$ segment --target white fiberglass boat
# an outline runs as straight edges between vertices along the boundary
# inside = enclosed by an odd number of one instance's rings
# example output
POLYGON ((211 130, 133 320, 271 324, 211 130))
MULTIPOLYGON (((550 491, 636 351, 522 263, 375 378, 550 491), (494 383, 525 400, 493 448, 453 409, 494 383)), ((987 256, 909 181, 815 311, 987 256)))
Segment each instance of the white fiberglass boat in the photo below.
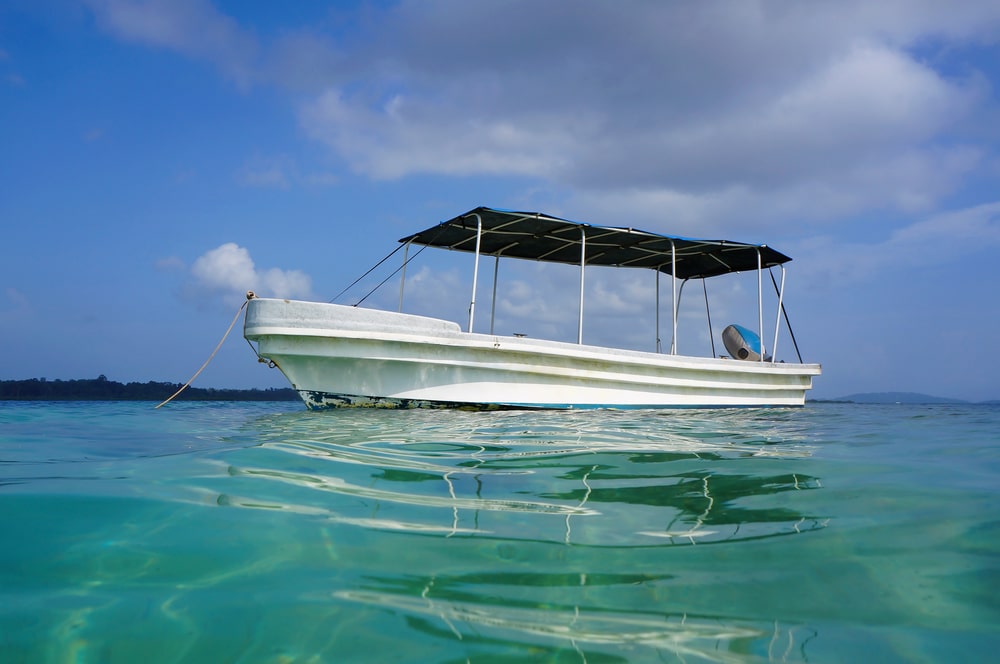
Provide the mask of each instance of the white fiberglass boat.
POLYGON ((672 237, 632 229, 594 226, 539 214, 481 207, 400 240, 405 246, 420 245, 475 253, 475 263, 467 332, 454 322, 402 313, 335 304, 249 297, 244 332, 262 360, 278 366, 309 408, 354 407, 546 408, 550 409, 801 406, 821 365, 772 360, 784 311, 784 265, 790 258, 764 245, 672 237), (473 332, 476 286, 481 255, 580 265, 580 311, 577 343, 473 332), (593 265, 647 269, 671 275, 673 340, 670 353, 636 351, 582 344, 584 268, 593 265), (758 332, 732 324, 721 334, 730 356, 710 357, 676 355, 678 286, 690 279, 705 279, 748 270, 756 271, 758 291, 758 332), (780 288, 774 279, 778 301, 772 347, 764 349, 762 273, 776 266, 781 270, 780 288))

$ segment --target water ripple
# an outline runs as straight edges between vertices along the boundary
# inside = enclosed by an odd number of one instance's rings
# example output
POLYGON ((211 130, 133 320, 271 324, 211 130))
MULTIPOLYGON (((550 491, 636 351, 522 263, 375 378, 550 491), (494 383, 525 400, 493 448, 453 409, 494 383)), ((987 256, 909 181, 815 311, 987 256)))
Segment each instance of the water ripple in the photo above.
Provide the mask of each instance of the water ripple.
POLYGON ((597 546, 676 546, 804 533, 827 525, 826 517, 796 509, 777 495, 822 489, 821 480, 806 473, 788 473, 785 462, 810 458, 812 448, 801 424, 770 412, 685 411, 664 417, 655 412, 559 413, 493 413, 347 412, 268 415, 252 423, 258 445, 215 454, 220 470, 209 474, 206 490, 216 486, 223 506, 289 511, 367 528, 467 536, 485 536, 597 546))

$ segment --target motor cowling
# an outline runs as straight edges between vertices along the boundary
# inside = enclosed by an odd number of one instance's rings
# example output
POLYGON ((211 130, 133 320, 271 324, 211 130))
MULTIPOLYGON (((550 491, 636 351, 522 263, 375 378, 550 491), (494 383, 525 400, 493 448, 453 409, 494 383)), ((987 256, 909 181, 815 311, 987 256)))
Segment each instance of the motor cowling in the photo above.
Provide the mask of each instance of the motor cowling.
POLYGON ((724 329, 722 333, 723 342, 730 356, 737 359, 751 361, 761 361, 761 341, 758 334, 740 325, 732 324, 724 329))

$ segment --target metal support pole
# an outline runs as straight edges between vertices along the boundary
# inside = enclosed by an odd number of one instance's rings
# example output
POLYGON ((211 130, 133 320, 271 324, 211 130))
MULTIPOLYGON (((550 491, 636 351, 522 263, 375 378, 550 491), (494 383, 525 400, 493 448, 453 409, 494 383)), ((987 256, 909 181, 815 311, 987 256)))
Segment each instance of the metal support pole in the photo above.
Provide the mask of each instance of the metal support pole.
POLYGON ((761 345, 760 350, 760 362, 764 363, 765 349, 763 343, 764 338, 763 333, 763 307, 762 284, 762 259, 760 250, 758 246, 757 253, 758 300, 758 333, 761 345))
POLYGON ((586 234, 585 229, 581 226, 581 255, 580 294, 579 311, 578 334, 578 344, 582 344, 584 305, 584 284, 586 253, 586 234))
MULTIPOLYGON (((680 304, 683 300, 683 292, 688 280, 686 277, 685 279, 681 280, 677 292, 677 310, 679 315, 680 304)), ((675 348, 675 353, 679 354, 679 343, 675 348)))
POLYGON ((490 335, 494 334, 495 310, 498 273, 499 259, 499 254, 495 256, 495 262, 493 278, 493 287, 491 307, 491 312, 490 335))
MULTIPOLYGON (((779 308, 784 318, 787 329, 797 355, 798 361, 800 365, 803 361, 800 351, 798 347, 796 338, 788 316, 787 311, 782 303, 779 308)), ((774 278, 773 273, 769 271, 769 274, 776 292, 779 293, 778 285, 774 278)))
POLYGON ((477 232, 474 269, 472 292, 472 297, 470 302, 469 315, 469 325, 468 332, 472 333, 473 329, 477 284, 482 232, 482 223, 480 215, 474 214, 477 221, 477 232))
POLYGON ((655 271, 656 276, 655 287, 655 351, 660 354, 661 351, 660 326, 660 271, 658 265, 655 271))
POLYGON ((776 317, 774 339, 771 352, 772 362, 777 360, 777 347, 779 330, 783 305, 783 295, 785 284, 785 269, 783 265, 780 265, 781 273, 780 287, 778 297, 778 303, 776 317))
POLYGON ((707 291, 706 278, 702 278, 704 297, 705 297, 706 313, 708 322, 709 334, 712 352, 712 357, 715 358, 716 354, 714 343, 714 337, 712 327, 711 316, 707 291))
POLYGON ((672 331, 671 354, 676 354, 677 350, 678 308, 677 282, 676 273, 676 248, 672 239, 671 241, 671 268, 672 304, 672 331))
POLYGON ((408 252, 411 242, 407 242, 404 248, 404 252, 399 293, 399 299, 398 312, 402 313, 404 288, 405 282, 406 268, 408 261, 408 252))

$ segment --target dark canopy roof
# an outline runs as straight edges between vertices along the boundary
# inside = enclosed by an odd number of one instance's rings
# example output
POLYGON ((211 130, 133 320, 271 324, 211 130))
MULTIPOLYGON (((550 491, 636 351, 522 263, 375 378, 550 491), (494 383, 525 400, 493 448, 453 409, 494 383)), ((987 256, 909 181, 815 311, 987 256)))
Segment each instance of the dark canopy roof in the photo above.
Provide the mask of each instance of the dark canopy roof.
POLYGON ((668 274, 672 273, 671 250, 676 249, 676 276, 680 279, 709 277, 734 272, 758 269, 758 250, 763 268, 767 268, 787 262, 790 258, 766 246, 724 241, 702 240, 668 236, 627 228, 602 227, 558 218, 535 212, 523 212, 480 207, 399 241, 471 252, 476 250, 477 225, 476 214, 482 221, 481 254, 579 265, 581 260, 581 239, 586 235, 586 264, 622 267, 642 267, 656 269, 668 274))

